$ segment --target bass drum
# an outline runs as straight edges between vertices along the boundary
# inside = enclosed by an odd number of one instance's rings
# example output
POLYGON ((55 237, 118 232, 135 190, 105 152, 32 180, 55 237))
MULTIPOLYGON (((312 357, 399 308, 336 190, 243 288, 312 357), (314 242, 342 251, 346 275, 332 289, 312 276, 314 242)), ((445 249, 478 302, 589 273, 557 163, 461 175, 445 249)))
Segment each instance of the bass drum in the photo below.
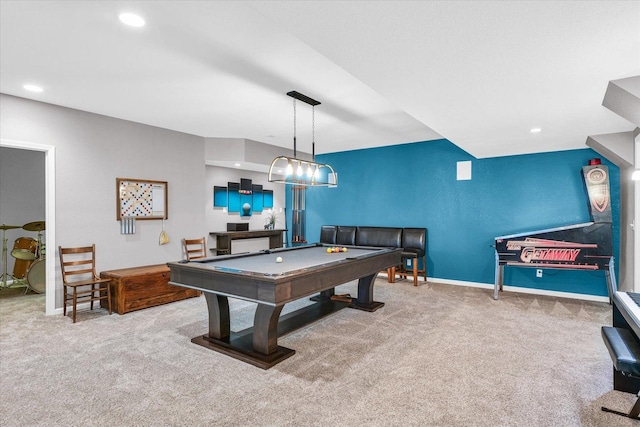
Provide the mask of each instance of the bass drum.
POLYGON ((46 289, 46 259, 41 259, 34 262, 30 267, 27 274, 27 279, 29 286, 34 292, 39 293, 45 293, 46 289))

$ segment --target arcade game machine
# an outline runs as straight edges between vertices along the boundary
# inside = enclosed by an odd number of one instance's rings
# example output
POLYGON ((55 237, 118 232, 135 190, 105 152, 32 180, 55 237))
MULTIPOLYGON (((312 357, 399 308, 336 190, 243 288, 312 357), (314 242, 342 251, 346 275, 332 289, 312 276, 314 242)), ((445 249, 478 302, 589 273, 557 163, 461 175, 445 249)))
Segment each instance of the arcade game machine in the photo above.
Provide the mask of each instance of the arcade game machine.
POLYGON ((609 175, 607 166, 601 164, 600 159, 591 159, 588 166, 582 167, 582 174, 588 197, 591 222, 504 236, 495 237, 495 268, 494 299, 498 299, 499 292, 503 287, 504 266, 544 269, 604 270, 610 296, 617 288, 614 267, 612 235, 612 223, 609 175))

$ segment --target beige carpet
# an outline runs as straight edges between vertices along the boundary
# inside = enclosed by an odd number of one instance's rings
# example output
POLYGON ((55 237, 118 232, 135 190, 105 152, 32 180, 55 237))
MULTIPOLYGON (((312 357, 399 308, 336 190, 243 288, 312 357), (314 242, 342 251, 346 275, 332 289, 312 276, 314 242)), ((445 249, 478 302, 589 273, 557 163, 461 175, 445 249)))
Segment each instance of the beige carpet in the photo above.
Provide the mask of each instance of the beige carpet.
MULTIPOLYGON (((200 297, 123 315, 108 315, 102 310, 80 312, 77 324, 61 316, 44 316, 44 295, 24 295, 8 290, 0 290, 0 425, 13 426, 363 426, 639 426, 638 422, 600 411, 601 404, 625 411, 635 402, 635 395, 612 391, 612 366, 600 335, 600 325, 611 324, 611 308, 608 304, 508 293, 495 302, 487 290, 431 283, 415 288, 406 280, 391 285, 378 278, 375 291, 376 299, 387 304, 375 313, 346 309, 279 339, 280 344, 296 350, 296 355, 266 371, 190 343, 190 338, 207 332, 206 302, 200 297)), ((239 330, 251 325, 254 305, 234 300, 232 304, 232 329, 239 330)), ((338 292, 355 294, 355 283, 339 286, 338 292)))

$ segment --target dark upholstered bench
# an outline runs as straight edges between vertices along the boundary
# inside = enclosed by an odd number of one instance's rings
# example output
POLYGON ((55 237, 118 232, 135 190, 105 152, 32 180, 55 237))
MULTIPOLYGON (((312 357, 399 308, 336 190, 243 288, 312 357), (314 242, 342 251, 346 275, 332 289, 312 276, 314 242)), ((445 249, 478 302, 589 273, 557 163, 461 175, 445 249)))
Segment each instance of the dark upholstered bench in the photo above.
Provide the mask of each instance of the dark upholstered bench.
POLYGON ((327 244, 402 248, 402 266, 394 267, 387 270, 388 278, 391 283, 395 282, 396 271, 402 276, 413 274, 414 286, 417 286, 418 273, 423 273, 425 283, 427 279, 426 268, 426 228, 375 227, 371 226, 321 226, 320 242, 327 244), (413 267, 411 273, 404 268, 404 259, 411 259, 413 267), (419 259, 423 259, 423 269, 417 269, 419 259))
MULTIPOLYGON (((640 344, 634 335, 630 331, 626 329, 608 326, 602 326, 602 337, 608 350, 615 369, 625 376, 640 378, 640 344)), ((640 392, 639 396, 629 413, 625 413, 607 408, 601 407, 603 411, 621 415, 630 418, 639 419, 640 409, 640 392)))

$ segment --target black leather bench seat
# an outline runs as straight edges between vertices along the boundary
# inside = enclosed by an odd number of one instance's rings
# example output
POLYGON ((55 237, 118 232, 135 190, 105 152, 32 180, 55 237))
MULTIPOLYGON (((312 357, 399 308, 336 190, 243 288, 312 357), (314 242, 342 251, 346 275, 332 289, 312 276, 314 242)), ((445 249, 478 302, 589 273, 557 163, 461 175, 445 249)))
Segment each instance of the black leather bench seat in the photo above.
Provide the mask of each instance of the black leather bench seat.
POLYGON ((602 326, 602 336, 614 365, 615 369, 623 373, 640 377, 640 345, 633 334, 629 330, 610 326, 602 326))
POLYGON ((377 227, 373 226, 339 226, 321 225, 320 242, 327 244, 350 245, 373 247, 380 247, 401 248, 401 264, 387 269, 388 281, 394 284, 396 273, 405 278, 412 273, 414 286, 418 286, 418 274, 422 273, 425 283, 427 279, 426 254, 426 228, 377 227), (407 259, 411 259, 412 271, 407 271, 405 262, 407 259), (418 264, 422 260, 422 269, 418 269, 418 264))

